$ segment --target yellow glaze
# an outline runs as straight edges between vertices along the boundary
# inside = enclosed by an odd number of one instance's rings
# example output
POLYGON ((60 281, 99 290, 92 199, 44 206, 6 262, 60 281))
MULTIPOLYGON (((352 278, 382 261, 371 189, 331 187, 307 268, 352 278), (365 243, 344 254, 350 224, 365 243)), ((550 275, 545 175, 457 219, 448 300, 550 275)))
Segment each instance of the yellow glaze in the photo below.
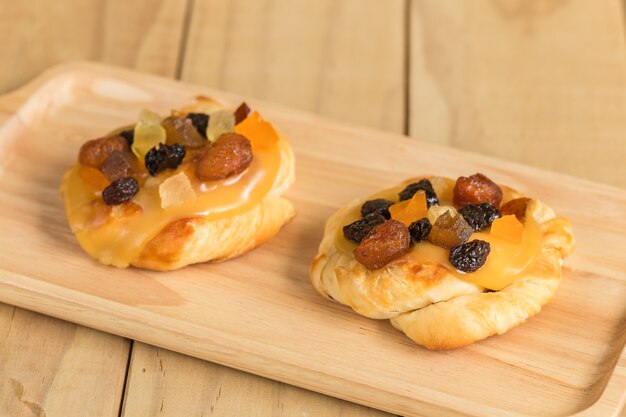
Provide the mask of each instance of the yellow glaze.
POLYGON ((194 177, 194 163, 186 162, 176 170, 168 170, 146 180, 130 204, 126 203, 119 206, 107 207, 102 201, 101 190, 83 180, 78 163, 66 173, 63 192, 67 218, 82 248, 89 254, 103 263, 125 268, 140 255, 146 244, 171 222, 185 218, 201 216, 211 220, 234 216, 246 212, 259 203, 271 189, 279 171, 281 160, 280 148, 282 139, 271 126, 255 112, 252 119, 241 123, 235 127, 235 132, 243 134, 252 142, 253 161, 245 171, 237 176, 218 181, 203 182, 194 177), (159 186, 164 180, 182 171, 186 172, 198 198, 171 207, 161 208, 159 193, 159 186))
MULTIPOLYGON (((484 266, 480 269, 471 273, 464 273, 457 270, 448 261, 449 253, 447 249, 436 246, 429 242, 421 242, 414 245, 409 253, 391 262, 396 265, 404 262, 441 265, 451 273, 459 278, 488 289, 495 290, 501 290, 520 277, 531 264, 540 251, 541 235, 537 222, 529 215, 524 223, 520 243, 515 243, 505 237, 491 235, 489 231, 473 233, 469 240, 479 239, 490 243, 491 251, 484 266)), ((347 253, 352 253, 357 245, 344 238, 342 227, 360 218, 360 206, 350 211, 346 216, 335 236, 335 244, 338 250, 347 253)), ((397 202, 399 192, 405 187, 400 186, 389 189, 368 197, 368 200, 376 198, 385 198, 397 202)), ((439 199, 442 205, 451 205, 451 195, 439 199)), ((433 185, 439 196, 439 189, 434 181, 433 185)), ((450 184, 441 184, 448 190, 450 184)))

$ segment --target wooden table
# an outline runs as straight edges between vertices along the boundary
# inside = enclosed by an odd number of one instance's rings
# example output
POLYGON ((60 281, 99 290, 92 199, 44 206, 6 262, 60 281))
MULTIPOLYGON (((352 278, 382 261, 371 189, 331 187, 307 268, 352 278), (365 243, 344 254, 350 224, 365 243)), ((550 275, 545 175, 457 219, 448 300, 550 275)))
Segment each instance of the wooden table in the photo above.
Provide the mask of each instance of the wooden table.
MULTIPOLYGON (((175 1, 68 0, 53 2, 0 0, 0 27, 4 36, 0 48, 0 93, 12 90, 55 63, 79 59, 103 61, 282 103, 349 122, 413 136, 620 186, 626 186, 626 70, 626 54, 622 4, 617 0, 592 1, 504 0, 466 2, 433 0, 215 0, 175 1), (357 112, 355 103, 369 103, 357 112)), ((364 407, 6 305, 0 303, 0 416, 383 416, 388 414, 364 407)))

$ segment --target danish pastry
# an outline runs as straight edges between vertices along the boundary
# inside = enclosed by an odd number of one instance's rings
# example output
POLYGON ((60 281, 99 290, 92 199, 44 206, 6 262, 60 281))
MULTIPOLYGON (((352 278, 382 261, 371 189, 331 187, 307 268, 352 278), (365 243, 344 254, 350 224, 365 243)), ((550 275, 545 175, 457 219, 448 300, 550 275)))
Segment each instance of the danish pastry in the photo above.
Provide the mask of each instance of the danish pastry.
POLYGON ((134 266, 154 270, 171 270, 195 263, 228 259, 247 252, 271 238, 295 215, 293 205, 281 196, 294 181, 294 158, 288 142, 256 112, 252 112, 244 103, 233 112, 225 109, 209 98, 201 97, 192 105, 174 112, 165 119, 147 110, 142 111, 136 124, 119 129, 101 138, 90 140, 81 146, 77 163, 65 173, 61 187, 68 222, 82 249, 101 263, 118 267, 134 266))
POLYGON ((481 173, 455 180, 435 176, 416 178, 362 200, 358 200, 339 210, 328 219, 318 253, 311 264, 310 275, 313 286, 325 297, 348 306, 358 313, 373 319, 390 319, 392 324, 418 344, 430 349, 449 349, 461 347, 496 334, 502 334, 538 312, 554 295, 560 280, 562 260, 572 252, 575 246, 571 223, 565 217, 557 217, 552 209, 538 200, 524 196, 512 189, 495 183, 481 173))

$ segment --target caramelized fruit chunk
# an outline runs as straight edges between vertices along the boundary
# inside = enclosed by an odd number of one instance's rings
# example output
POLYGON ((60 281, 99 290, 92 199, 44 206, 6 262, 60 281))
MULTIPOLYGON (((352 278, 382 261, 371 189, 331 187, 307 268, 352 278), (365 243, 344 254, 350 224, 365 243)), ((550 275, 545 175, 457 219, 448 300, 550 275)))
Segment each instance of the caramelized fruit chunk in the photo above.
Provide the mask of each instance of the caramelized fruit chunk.
POLYGON ((140 112, 138 123, 137 121, 134 130, 134 140, 131 149, 134 154, 141 160, 143 160, 148 151, 154 147, 166 143, 166 134, 165 130, 161 125, 162 118, 157 114, 145 109, 140 112))
POLYGON ((480 204, 469 204, 461 208, 459 212, 467 222, 476 231, 480 231, 489 228, 494 220, 502 216, 501 215, 497 208, 488 203, 482 203, 480 204))
POLYGON ((464 219, 461 215, 452 216, 448 210, 447 212, 437 218, 428 236, 428 240, 435 245, 446 248, 451 248, 466 242, 473 233, 473 229, 464 219))
POLYGON ((391 206, 389 210, 391 218, 398 220, 408 226, 415 221, 428 215, 427 200, 426 194, 424 191, 420 190, 413 195, 410 200, 402 201, 391 206))
POLYGON ((411 237, 408 228, 402 223, 393 219, 387 221, 382 224, 377 226, 365 237, 354 251, 354 255, 357 261, 364 265, 367 269, 372 270, 379 269, 408 252, 410 248, 411 237))
POLYGON ((367 234, 375 227, 385 222, 386 221, 385 217, 378 213, 374 212, 369 214, 358 220, 350 224, 343 227, 343 231, 345 238, 356 243, 360 243, 367 234))
POLYGON ((109 181, 114 181, 121 178, 128 177, 136 177, 139 173, 139 168, 135 157, 130 151, 114 151, 102 165, 100 169, 109 181))
POLYGON ((209 119, 209 115, 204 113, 196 113, 192 112, 187 114, 185 118, 189 119, 199 134, 205 139, 207 138, 206 133, 209 119))
POLYGON ((233 132, 235 124, 235 116, 231 113, 227 111, 216 111, 218 112, 211 113, 208 121, 208 125, 207 129, 206 134, 207 139, 211 142, 215 142, 222 134, 229 133, 233 132))
POLYGON ((426 195, 426 200, 429 208, 433 205, 438 205, 439 203, 436 193, 431 183, 428 179, 422 179, 415 183, 410 184, 406 186, 404 190, 399 193, 399 197, 400 201, 408 200, 408 199, 412 198, 417 191, 424 191, 426 195))
POLYGON ((491 204, 497 208, 500 207, 502 199, 502 191, 498 185, 482 174, 478 173, 468 177, 459 177, 454 188, 454 204, 459 207, 463 207, 468 204, 474 204, 487 203, 491 204))
POLYGON ((104 175, 101 171, 95 168, 85 165, 81 165, 78 169, 78 174, 82 180, 99 190, 103 189, 111 183, 104 175))
POLYGON ((235 124, 239 124, 241 122, 246 118, 247 118, 251 111, 251 110, 245 102, 242 102, 240 106, 235 110, 234 114, 235 120, 235 124))
POLYGON ((432 228, 432 225, 429 219, 426 217, 412 223, 408 228, 411 235, 412 239, 416 242, 427 240, 429 234, 432 228))
POLYGON ((145 165, 150 175, 155 176, 160 172, 166 169, 176 169, 182 162, 186 154, 186 150, 184 146, 178 144, 166 145, 159 144, 158 148, 154 147, 145 155, 145 165))
POLYGON ((113 182, 103 190, 102 197, 106 205, 117 205, 131 200, 136 195, 139 190, 138 182, 134 178, 128 177, 119 179, 113 182))
POLYGON ((253 157, 250 141, 245 137, 239 134, 233 133, 225 133, 218 138, 209 148, 207 152, 197 161, 195 172, 197 178, 204 181, 219 180, 241 173, 249 166, 252 161, 253 157))
POLYGON ((524 228, 523 224, 519 221, 515 215, 510 214, 495 220, 492 224, 490 232, 492 236, 504 238, 514 243, 520 243, 523 235, 524 228))
POLYGON ((175 144, 179 144, 188 147, 202 147, 207 141, 199 132, 189 118, 170 116, 163 120, 162 125, 166 132, 166 144, 170 145, 175 144))
POLYGON ((394 204, 394 202, 390 200, 380 198, 380 199, 369 200, 364 203, 361 208, 361 215, 364 217, 372 213, 376 213, 380 214, 386 218, 386 219, 390 219, 391 216, 388 208, 394 204))
POLYGON ((462 272, 473 272, 481 268, 485 263, 490 252, 490 245, 488 242, 480 240, 476 240, 462 244, 451 249, 449 257, 450 263, 458 270, 462 272))
POLYGON ((125 138, 121 136, 111 136, 90 140, 82 145, 79 152, 79 163, 83 165, 90 166, 96 168, 100 168, 101 166, 114 151, 127 151, 129 148, 128 144, 125 138))
POLYGON ((521 222, 525 222, 527 209, 530 203, 531 199, 525 197, 512 200, 506 203, 502 206, 501 211, 502 215, 515 215, 517 219, 521 222))
POLYGON ((196 194, 187 176, 184 172, 181 172, 168 178, 159 185, 159 194, 162 208, 166 208, 184 203, 184 202, 193 200, 196 198, 196 194))

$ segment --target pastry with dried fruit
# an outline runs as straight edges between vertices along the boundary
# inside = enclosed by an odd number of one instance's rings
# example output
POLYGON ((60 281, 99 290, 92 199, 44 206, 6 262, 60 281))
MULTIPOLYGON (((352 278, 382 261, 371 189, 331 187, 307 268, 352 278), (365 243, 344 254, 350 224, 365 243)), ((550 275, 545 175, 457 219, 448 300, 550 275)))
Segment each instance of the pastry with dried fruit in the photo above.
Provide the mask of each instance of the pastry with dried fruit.
POLYGON ((574 249, 575 243, 571 223, 538 200, 496 183, 482 173, 456 179, 430 176, 411 179, 397 186, 353 202, 336 212, 328 219, 318 253, 311 264, 310 275, 314 287, 324 297, 348 306, 361 315, 375 319, 389 319, 393 325, 418 344, 430 349, 449 349, 461 347, 496 334, 502 334, 534 315, 554 296, 561 277, 561 263, 574 249))
POLYGON ((68 222, 80 245, 88 254, 103 264, 124 267, 132 266, 155 270, 172 270, 196 263, 229 259, 251 250, 274 236, 295 214, 293 204, 281 196, 294 181, 294 158, 288 142, 257 111, 251 111, 245 103, 234 110, 225 108, 213 100, 199 96, 196 103, 163 117, 144 109, 135 124, 118 129, 102 137, 84 142, 78 153, 78 160, 65 174, 61 187, 68 222))

